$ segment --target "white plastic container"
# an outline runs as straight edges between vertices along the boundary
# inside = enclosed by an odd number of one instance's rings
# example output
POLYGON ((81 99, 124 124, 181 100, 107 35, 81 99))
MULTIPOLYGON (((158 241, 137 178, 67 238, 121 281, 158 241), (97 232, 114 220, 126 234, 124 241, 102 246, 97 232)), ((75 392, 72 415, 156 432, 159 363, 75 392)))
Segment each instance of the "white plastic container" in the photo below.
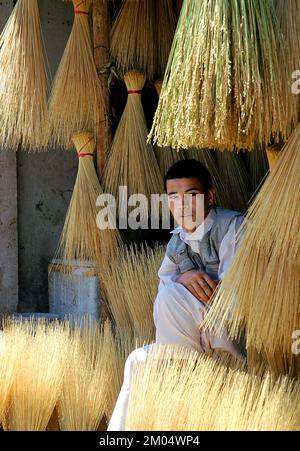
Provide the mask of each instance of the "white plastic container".
POLYGON ((75 261, 73 262, 71 271, 67 273, 63 261, 57 260, 53 260, 49 266, 48 271, 49 308, 49 313, 70 317, 78 320, 84 316, 88 315, 97 320, 101 319, 101 304, 100 287, 94 264, 91 261, 90 263, 75 261))

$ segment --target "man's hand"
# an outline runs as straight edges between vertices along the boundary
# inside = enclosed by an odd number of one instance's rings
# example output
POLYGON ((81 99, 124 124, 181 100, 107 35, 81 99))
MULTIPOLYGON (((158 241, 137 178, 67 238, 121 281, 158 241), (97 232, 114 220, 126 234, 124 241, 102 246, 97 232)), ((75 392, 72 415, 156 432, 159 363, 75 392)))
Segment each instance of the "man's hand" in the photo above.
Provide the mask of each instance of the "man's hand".
POLYGON ((181 284, 185 286, 196 298, 205 303, 208 303, 218 284, 218 282, 212 279, 207 273, 197 270, 191 270, 181 274, 177 277, 176 282, 181 284))

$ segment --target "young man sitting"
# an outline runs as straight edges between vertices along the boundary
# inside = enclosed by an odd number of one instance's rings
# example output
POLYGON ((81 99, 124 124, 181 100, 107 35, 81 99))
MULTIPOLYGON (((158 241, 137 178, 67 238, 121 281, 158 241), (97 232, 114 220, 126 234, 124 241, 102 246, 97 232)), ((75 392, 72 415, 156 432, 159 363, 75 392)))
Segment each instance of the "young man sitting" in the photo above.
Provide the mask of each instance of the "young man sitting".
MULTIPOLYGON (((204 332, 199 329, 207 310, 207 305, 229 266, 236 251, 236 234, 244 218, 240 213, 215 206, 215 192, 210 174, 206 167, 196 160, 190 159, 177 162, 169 169, 165 177, 165 188, 168 195, 169 208, 178 226, 173 232, 166 249, 166 253, 158 273, 160 280, 157 296, 155 300, 153 313, 156 330, 156 336, 155 343, 160 344, 174 344, 194 349, 200 352, 227 352, 239 358, 240 352, 236 344, 231 342, 224 333, 222 337, 216 337, 208 331, 204 332), (198 202, 201 195, 202 202, 198 202)), ((125 423, 133 368, 136 362, 145 361, 151 349, 151 345, 134 350, 126 360, 123 385, 107 430, 125 430, 125 423)))

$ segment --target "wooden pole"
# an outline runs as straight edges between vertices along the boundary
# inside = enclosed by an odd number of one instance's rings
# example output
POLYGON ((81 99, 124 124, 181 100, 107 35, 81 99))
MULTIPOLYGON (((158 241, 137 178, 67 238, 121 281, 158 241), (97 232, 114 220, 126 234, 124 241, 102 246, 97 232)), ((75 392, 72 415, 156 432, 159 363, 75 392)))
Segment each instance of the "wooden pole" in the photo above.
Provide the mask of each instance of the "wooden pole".
POLYGON ((97 163, 97 173, 100 180, 102 179, 104 166, 107 154, 110 148, 112 140, 111 121, 111 108, 108 87, 109 66, 110 30, 108 4, 108 0, 94 0, 93 5, 93 22, 94 44, 94 57, 104 100, 103 105, 100 105, 99 110, 99 114, 97 120, 96 129, 97 137, 96 135, 97 149, 96 155, 97 163))
MULTIPOLYGON (((94 49, 94 57, 104 101, 102 105, 100 105, 96 125, 96 165, 98 177, 101 183, 106 157, 110 148, 112 140, 111 121, 111 108, 108 87, 109 68, 110 30, 108 4, 108 0, 94 0, 93 5, 93 27, 94 49)), ((101 290, 102 308, 101 320, 105 321, 108 315, 107 306, 107 297, 104 289, 102 285, 101 290)))

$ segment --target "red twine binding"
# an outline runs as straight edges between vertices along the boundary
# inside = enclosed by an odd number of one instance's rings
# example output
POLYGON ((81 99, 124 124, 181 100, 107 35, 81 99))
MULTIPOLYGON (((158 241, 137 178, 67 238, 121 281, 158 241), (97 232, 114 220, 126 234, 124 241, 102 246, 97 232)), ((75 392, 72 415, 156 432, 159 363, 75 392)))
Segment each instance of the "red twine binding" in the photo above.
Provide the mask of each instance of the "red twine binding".
POLYGON ((75 14, 76 15, 83 14, 84 15, 88 15, 88 12, 83 11, 79 10, 74 9, 76 10, 74 10, 75 14))
POLYGON ((130 94, 138 93, 139 94, 143 91, 140 90, 128 90, 127 93, 130 94))
POLYGON ((78 153, 78 157, 80 158, 88 156, 92 156, 95 154, 91 153, 78 153))

